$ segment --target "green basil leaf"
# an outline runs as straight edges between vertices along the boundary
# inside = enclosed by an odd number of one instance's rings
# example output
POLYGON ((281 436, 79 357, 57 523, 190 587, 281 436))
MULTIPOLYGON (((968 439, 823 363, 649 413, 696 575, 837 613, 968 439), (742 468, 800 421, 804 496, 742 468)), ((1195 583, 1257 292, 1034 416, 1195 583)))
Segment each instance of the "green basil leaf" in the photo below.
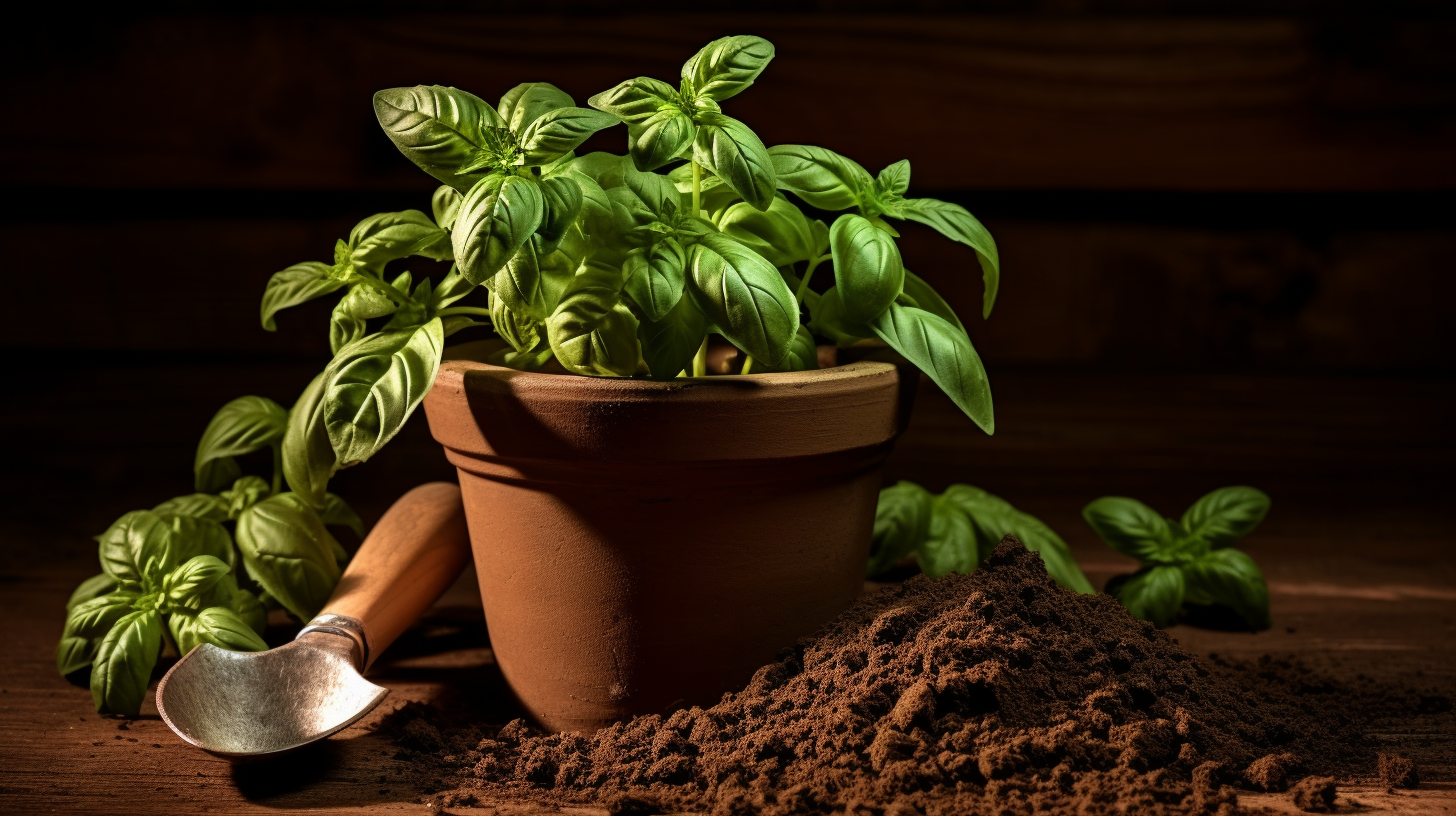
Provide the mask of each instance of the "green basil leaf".
POLYGON ((876 335, 928 375, 972 420, 988 434, 994 433, 994 413, 991 392, 983 365, 967 335, 943 319, 925 310, 893 304, 869 325, 876 335))
POLYGON ((1185 589, 1185 579, 1182 570, 1174 566, 1155 566, 1145 568, 1129 576, 1124 576, 1109 583, 1108 592, 1118 599, 1136 619, 1152 622, 1155 626, 1163 627, 1172 621, 1183 604, 1185 589))
POLYGON ((681 76, 690 82, 696 94, 719 101, 727 99, 750 87, 775 55, 774 46, 768 41, 756 36, 739 35, 720 38, 705 46, 683 65, 681 76))
POLYGON ((676 108, 662 110, 644 119, 628 124, 629 154, 638 171, 652 171, 678 158, 693 143, 698 130, 692 119, 676 108))
POLYGON ((343 526, 351 529, 358 538, 362 539, 365 534, 364 524, 361 518, 346 502, 336 495, 330 493, 325 496, 325 506, 319 513, 321 520, 328 526, 343 526))
POLYGON ((97 537, 101 565, 104 573, 119 582, 141 584, 151 576, 158 578, 174 565, 166 563, 171 549, 172 528, 164 518, 149 511, 133 511, 124 515, 97 537))
POLYGON ((237 589, 227 605, 260 637, 266 629, 267 623, 267 610, 264 605, 255 594, 245 589, 237 589))
POLYGON ((172 530, 165 553, 160 562, 162 570, 170 571, 194 557, 201 555, 211 556, 223 562, 231 569, 235 564, 235 553, 231 536, 223 525, 216 520, 180 515, 161 516, 172 530))
POLYGON ((324 399, 324 422, 340 468, 352 466, 368 459, 394 436, 425 396, 433 382, 439 365, 443 342, 441 321, 437 318, 421 326, 367 336, 340 350, 326 370, 327 387, 324 399))
POLYGON ((676 88, 662 81, 645 76, 627 80, 608 90, 595 95, 587 101, 590 106, 610 114, 627 123, 641 122, 665 108, 676 108, 679 100, 676 88))
POLYGON ((507 127, 516 134, 524 134, 527 128, 547 113, 560 109, 573 107, 575 103, 571 96, 550 83, 542 82, 530 82, 515 86, 501 98, 498 108, 500 116, 507 122, 507 127))
POLYGON ((1097 499, 1083 509, 1083 517, 1101 539, 1115 550, 1145 563, 1156 562, 1173 552, 1174 540, 1166 520, 1150 507, 1132 498, 1110 496, 1097 499))
POLYGON ((879 494, 873 528, 870 555, 866 573, 866 578, 872 578, 884 572, 917 549, 929 535, 933 501, 931 494, 920 486, 905 480, 893 486, 882 489, 879 494))
POLYGON ((1212 551, 1203 557, 1183 567, 1187 602, 1205 605, 1217 604, 1230 608, 1254 630, 1268 629, 1271 625, 1268 588, 1261 570, 1253 559, 1241 551, 1229 547, 1212 551))
POLYGON ((651 215, 655 220, 670 224, 675 222, 682 211, 682 197, 671 180, 662 175, 638 171, 628 166, 624 172, 625 186, 651 215))
POLYGON ((635 249, 629 252, 623 267, 625 276, 624 291, 640 308, 648 321, 657 321, 664 319, 678 303, 683 294, 686 276, 686 255, 677 239, 667 237, 646 248, 635 249))
POLYGON ((260 502, 247 510, 238 519, 236 532, 238 545, 249 573, 267 593, 298 619, 307 621, 319 612, 337 584, 341 571, 333 551, 337 544, 314 509, 294 493, 283 493, 260 502))
POLYGON ((56 657, 57 671, 63 676, 69 675, 91 664, 102 641, 120 619, 133 611, 133 604, 140 597, 136 592, 118 591, 82 600, 69 609, 62 636, 57 647, 56 657))
POLYGON ((981 549, 981 560, 986 559, 1006 534, 1015 535, 1027 549, 1038 554, 1042 559, 1050 576, 1064 587, 1076 592, 1090 594, 1096 592, 1077 565, 1067 544, 1049 527, 1035 517, 1020 511, 1003 499, 973 486, 958 484, 950 487, 942 495, 942 499, 955 505, 968 515, 977 531, 981 549))
POLYGON ((640 356, 637 334, 638 321, 620 301, 621 274, 619 270, 590 263, 583 265, 566 289, 558 306, 547 323, 547 337, 558 361, 568 370, 580 374, 596 376, 630 376, 636 373, 640 356))
POLYGON ((235 519, 241 512, 273 492, 269 483, 260 477, 254 476, 244 476, 234 482, 230 489, 222 492, 218 497, 225 507, 225 515, 223 519, 211 519, 217 521, 235 519))
POLYGON ((460 173, 461 169, 469 165, 489 143, 487 135, 490 128, 506 128, 506 123, 487 102, 459 89, 437 86, 416 86, 412 88, 397 88, 380 91, 374 95, 374 109, 380 125, 401 152, 424 171, 443 183, 464 192, 470 189, 483 177, 483 173, 460 173))
POLYGON ((531 316, 518 313, 511 309, 504 299, 493 294, 490 300, 491 321, 496 333, 518 352, 524 352, 537 348, 545 340, 545 328, 543 324, 531 316))
POLYGON ((910 160, 901 160, 882 169, 876 179, 876 186, 877 190, 901 197, 908 189, 911 172, 910 160))
POLYGON ((952 573, 970 574, 980 565, 980 551, 975 530, 970 518, 954 504, 937 497, 932 503, 930 523, 927 536, 915 553, 922 572, 933 578, 952 573))
POLYGON ((432 314, 453 304, 471 293, 477 286, 466 279, 455 265, 450 270, 437 286, 432 291, 428 305, 432 314))
POLYGON ((775 268, 760 256, 727 236, 709 233, 701 237, 688 253, 689 272, 687 288, 698 308, 723 335, 754 358, 772 366, 778 365, 788 350, 799 327, 798 302, 775 268))
POLYGON ((151 511, 162 516, 187 516, 219 522, 229 520, 228 503, 217 496, 204 493, 196 493, 174 498, 153 507, 151 511))
POLYGON ((503 306, 524 318, 540 320, 549 315, 542 286, 541 264, 543 241, 540 235, 535 235, 520 249, 503 268, 483 282, 494 298, 502 302, 503 306))
POLYGON ((525 352, 519 352, 509 348, 499 350, 489 356, 488 363, 523 371, 537 371, 554 358, 554 353, 549 344, 543 340, 542 344, 536 348, 525 352))
POLYGON ((694 160, 720 178, 730 188, 757 209, 766 210, 773 201, 777 184, 774 162, 759 137, 740 121, 720 114, 704 114, 699 119, 694 144, 694 160))
POLYGON ((611 188, 606 191, 607 197, 611 200, 616 217, 618 231, 626 236, 629 243, 639 245, 645 233, 638 228, 649 227, 658 221, 657 216, 627 187, 611 188))
POLYGON ((1078 565, 1072 555, 1069 546, 1049 527, 1037 518, 1022 512, 1017 512, 1012 518, 1007 532, 1016 535, 1027 549, 1037 553, 1042 559, 1050 576, 1060 585, 1072 591, 1085 594, 1092 594, 1096 591, 1078 565))
POLYGON ((514 175, 488 177, 470 191, 465 197, 452 235, 456 258, 463 275, 472 283, 480 283, 502 268, 539 227, 544 217, 544 203, 540 186, 533 180, 514 175))
POLYGON ((132 612, 120 618, 106 635, 97 649, 91 673, 90 685, 97 713, 136 716, 146 696, 149 681, 161 649, 161 623, 158 611, 149 609, 132 612))
POLYGON ((354 286, 336 305, 331 315, 330 332, 330 346, 333 353, 367 334, 367 320, 394 314, 400 306, 371 286, 360 284, 354 286))
POLYGON ((380 273, 390 261, 412 256, 420 256, 435 260, 452 260, 452 252, 449 231, 440 227, 428 216, 416 209, 397 212, 380 213, 369 217, 358 223, 351 232, 348 243, 351 249, 351 261, 357 269, 365 269, 380 273))
POLYGON ((287 412, 272 400, 255 396, 246 396, 227 402, 213 417, 206 428, 198 445, 194 459, 195 487, 200 492, 216 492, 231 483, 237 476, 231 473, 235 468, 215 466, 217 461, 253 452, 278 444, 281 440, 286 426, 287 412))
POLYGON ((1264 518, 1270 507, 1270 498, 1258 489, 1246 486, 1234 486, 1212 491, 1195 502, 1182 517, 1181 525, 1189 535, 1202 541, 1214 548, 1228 547, 1254 529, 1264 518))
POLYGON ((955 506, 967 515, 977 533, 980 559, 984 561, 992 552, 1006 534, 1013 532, 1012 526, 1019 512, 1007 501, 974 486, 955 483, 942 493, 939 499, 955 506))
POLYGON ((819 368, 817 346, 814 337, 806 326, 800 324, 786 355, 775 366, 755 361, 752 373, 765 373, 815 370, 819 368))
POLYGON ((625 176, 632 164, 631 158, 601 151, 596 151, 577 158, 571 162, 571 171, 590 180, 603 190, 625 186, 625 176))
POLYGON ((540 165, 556 159, 573 150, 594 133, 602 129, 618 124, 617 117, 588 108, 566 107, 546 112, 530 123, 520 134, 522 148, 525 152, 527 165, 540 165))
POLYGON ((836 284, 842 299, 846 317, 852 322, 869 323, 885 312, 904 288, 905 272, 900 253, 892 238, 860 215, 847 214, 839 217, 831 227, 830 238, 836 284))
POLYGON ((815 235, 809 221, 797 207, 778 194, 766 210, 760 210, 745 202, 736 203, 725 208, 714 220, 720 230, 761 255, 774 266, 781 267, 818 257, 814 254, 815 235))
POLYGON ((454 224, 463 200, 463 194, 458 190, 447 185, 438 187, 432 197, 432 212, 435 222, 441 229, 449 230, 454 224))
POLYGON ((343 281, 330 276, 331 266, 320 262, 307 262, 294 265, 273 274, 266 285, 260 308, 260 317, 263 328, 268 331, 277 331, 275 315, 279 311, 331 293, 343 286, 343 281))
POLYGON ((541 251, 548 254, 556 249, 581 212, 584 200, 581 187, 569 174, 541 180, 540 187, 543 199, 543 217, 537 232, 542 241, 541 251))
POLYGON ((805 293, 805 301, 809 306, 811 316, 810 327, 812 331, 833 341, 841 348, 849 347, 860 340, 875 336, 873 330, 867 325, 848 321, 843 312, 843 304, 837 287, 831 287, 818 297, 810 290, 805 293))
POLYGON ((185 655, 198 646, 207 643, 232 651, 243 651, 254 652, 267 650, 267 645, 242 615, 230 608, 218 606, 204 609, 194 614, 176 614, 170 618, 169 625, 180 654, 185 655))
POLYGON ((974 249, 983 272, 983 317, 989 317, 999 289, 999 254, 992 235, 966 209, 958 205, 933 199, 905 199, 886 212, 888 216, 915 221, 932 227, 947 237, 974 249))
POLYGON ((862 193, 873 187, 873 180, 867 171, 854 161, 824 148, 806 145, 776 145, 768 150, 774 169, 778 187, 796 195, 812 207, 832 211, 846 210, 860 206, 862 193))
POLYGON ((105 573, 101 573, 87 579, 77 586, 67 601, 66 608, 68 612, 80 603, 115 591, 119 585, 115 579, 105 573))
POLYGON ((955 326, 959 331, 966 332, 965 328, 954 311, 942 297, 922 279, 907 269, 905 273, 905 279, 903 293, 914 298, 918 307, 938 316, 955 326))
POLYGON ((325 397, 329 382, 327 369, 312 380, 289 412, 288 424, 282 446, 283 470, 285 479, 293 493, 315 507, 322 508, 325 504, 327 482, 338 469, 337 460, 325 422, 325 397))
POLYGON ((193 607, 198 597, 207 593, 226 575, 231 574, 231 567, 226 563, 210 555, 199 555, 190 559, 166 575, 161 583, 161 590, 169 604, 179 607, 193 607))
POLYGON ((693 358, 706 336, 707 326, 706 318, 689 297, 680 297, 670 311, 658 321, 642 320, 637 328, 642 355, 653 378, 670 379, 691 368, 693 358))

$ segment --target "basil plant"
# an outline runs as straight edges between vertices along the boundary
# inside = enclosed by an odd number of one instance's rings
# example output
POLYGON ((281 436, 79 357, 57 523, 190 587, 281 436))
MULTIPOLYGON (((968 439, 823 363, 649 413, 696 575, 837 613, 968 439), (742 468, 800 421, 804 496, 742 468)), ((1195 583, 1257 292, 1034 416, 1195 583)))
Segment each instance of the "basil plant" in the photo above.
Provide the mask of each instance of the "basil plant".
POLYGON ((1083 517, 1101 539, 1118 552, 1136 559, 1143 565, 1138 571, 1112 578, 1105 590, 1122 602, 1133 616, 1161 627, 1172 623, 1183 610, 1199 607, 1220 607, 1232 613, 1253 632, 1271 627, 1268 587, 1262 572, 1252 557, 1233 546, 1262 522, 1272 503, 1266 493, 1249 486, 1233 486, 1216 489, 1197 500, 1179 519, 1166 518, 1147 505, 1133 498, 1110 496, 1097 499, 1083 508, 1083 517))
POLYGON ((872 535, 872 547, 865 577, 875 579, 912 556, 922 572, 933 578, 952 573, 968 574, 978 570, 1006 535, 1015 535, 1027 549, 1040 556, 1048 573, 1058 584, 1074 592, 1089 594, 1096 592, 1071 555, 1071 550, 1062 538, 1038 518, 1019 510, 1003 499, 971 485, 956 483, 937 496, 913 482, 901 481, 880 491, 872 535))
POLYGON ((279 310, 340 291, 328 334, 334 357, 291 410, 281 448, 284 474, 294 494, 317 510, 325 506, 324 486, 334 471, 366 461, 397 433, 434 382, 446 337, 472 326, 489 325, 506 343, 491 362, 523 370, 550 370, 590 376, 670 378, 705 375, 708 336, 718 334, 743 352, 742 374, 815 369, 820 339, 845 346, 865 341, 886 343, 925 371, 983 430, 993 431, 992 402, 984 368, 959 318, 926 282, 905 268, 896 240, 895 220, 918 221, 973 249, 984 277, 986 314, 995 299, 1000 265, 994 240, 965 208, 932 199, 907 197, 911 170, 904 160, 873 175, 852 160, 818 146, 766 146, 749 127, 722 108, 754 83, 774 56, 772 43, 750 35, 714 40, 685 63, 678 83, 635 77, 590 98, 585 108, 552 84, 537 82, 512 87, 495 105, 455 87, 421 86, 379 91, 373 110, 384 132, 407 158, 440 183, 428 212, 409 210, 370 216, 336 244, 332 261, 303 262, 273 275, 264 294, 260 318, 270 331, 279 310), (627 155, 574 152, 592 134, 620 123, 627 127, 627 155), (410 256, 452 264, 439 282, 387 267, 410 256), (814 272, 828 264, 833 281, 811 289, 814 272))
POLYGON ((56 655, 58 673, 69 677, 89 668, 90 685, 97 712, 134 716, 138 714, 164 643, 170 642, 181 656, 205 642, 230 650, 256 651, 268 648, 262 639, 269 608, 282 608, 298 620, 308 620, 322 608, 338 582, 348 555, 326 527, 340 524, 363 536, 362 520, 339 498, 329 493, 318 510, 282 488, 281 446, 289 413, 272 400, 249 395, 225 404, 209 423, 198 446, 194 464, 195 493, 171 499, 148 510, 129 511, 97 537, 101 573, 81 583, 67 602, 67 617, 56 655), (271 449, 274 462, 272 481, 243 473, 236 457, 271 449))

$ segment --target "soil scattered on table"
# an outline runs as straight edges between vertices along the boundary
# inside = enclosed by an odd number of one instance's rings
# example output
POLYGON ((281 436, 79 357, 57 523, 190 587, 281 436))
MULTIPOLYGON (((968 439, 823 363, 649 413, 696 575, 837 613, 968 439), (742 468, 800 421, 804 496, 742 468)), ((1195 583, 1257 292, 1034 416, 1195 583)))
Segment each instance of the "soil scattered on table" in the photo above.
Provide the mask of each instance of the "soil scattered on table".
POLYGON ((1337 789, 1334 778, 1310 776, 1296 783, 1291 790, 1291 800, 1296 807, 1308 812, 1333 812, 1337 789))
POLYGON ((1410 758, 1388 753, 1380 753, 1378 757, 1378 770, 1381 783, 1388 788, 1398 788, 1413 789, 1419 787, 1419 776, 1416 764, 1410 758))
MULTIPOLYGON (((812 637, 805 638, 716 705, 636 718, 592 734, 541 734, 520 719, 499 728, 458 724, 458 715, 428 706, 408 705, 380 725, 417 769, 424 788, 441 807, 507 799, 550 805, 606 803, 613 814, 697 811, 718 814, 955 814, 1231 813, 1237 809, 1236 785, 1278 791, 1307 775, 1373 774, 1376 756, 1360 736, 1365 711, 1332 704, 1339 690, 1313 680, 1297 666, 1270 660, 1245 668, 1196 659, 1166 633, 1131 618, 1114 598, 1067 593, 1048 578, 1038 558, 1008 536, 978 573, 930 580, 921 576, 862 598, 812 637)), ((1294 794, 1317 805, 1326 790, 1305 779, 1294 794)))

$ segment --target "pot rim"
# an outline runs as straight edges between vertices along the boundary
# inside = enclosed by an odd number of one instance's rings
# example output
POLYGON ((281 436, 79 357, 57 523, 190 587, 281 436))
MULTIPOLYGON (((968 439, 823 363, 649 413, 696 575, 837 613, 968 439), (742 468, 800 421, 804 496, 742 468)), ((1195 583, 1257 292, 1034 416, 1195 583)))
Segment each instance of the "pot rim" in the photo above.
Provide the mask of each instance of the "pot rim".
POLYGON ((423 404, 434 438, 455 454, 489 460, 708 461, 780 459, 822 455, 888 444, 905 428, 917 380, 893 363, 864 360, 820 370, 660 380, 597 377, 520 371, 471 359, 487 355, 500 341, 487 340, 451 347, 423 404))
POLYGON ((750 392, 766 389, 799 388, 808 383, 823 383, 882 375, 898 367, 892 362, 876 360, 857 360, 827 368, 790 372, 773 372, 664 379, 641 377, 611 377, 564 373, 519 370, 486 362, 482 358, 506 346, 500 339, 485 339, 449 346, 444 349, 437 379, 442 376, 460 377, 466 372, 481 372, 510 382, 512 386, 520 386, 548 391, 599 389, 618 399, 634 391, 640 391, 644 396, 706 387, 727 388, 750 392))

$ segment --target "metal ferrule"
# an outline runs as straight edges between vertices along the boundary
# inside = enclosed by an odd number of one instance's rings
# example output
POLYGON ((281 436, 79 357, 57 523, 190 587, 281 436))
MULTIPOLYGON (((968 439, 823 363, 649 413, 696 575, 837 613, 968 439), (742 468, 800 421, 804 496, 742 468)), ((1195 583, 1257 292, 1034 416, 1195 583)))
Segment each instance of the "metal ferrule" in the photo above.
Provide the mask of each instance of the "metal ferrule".
POLYGON ((332 614, 322 614, 312 620, 300 630, 295 640, 301 639, 309 633, 320 632, 342 636, 351 639, 355 644, 356 667, 361 673, 368 665, 370 653, 367 637, 362 622, 352 617, 332 614))

